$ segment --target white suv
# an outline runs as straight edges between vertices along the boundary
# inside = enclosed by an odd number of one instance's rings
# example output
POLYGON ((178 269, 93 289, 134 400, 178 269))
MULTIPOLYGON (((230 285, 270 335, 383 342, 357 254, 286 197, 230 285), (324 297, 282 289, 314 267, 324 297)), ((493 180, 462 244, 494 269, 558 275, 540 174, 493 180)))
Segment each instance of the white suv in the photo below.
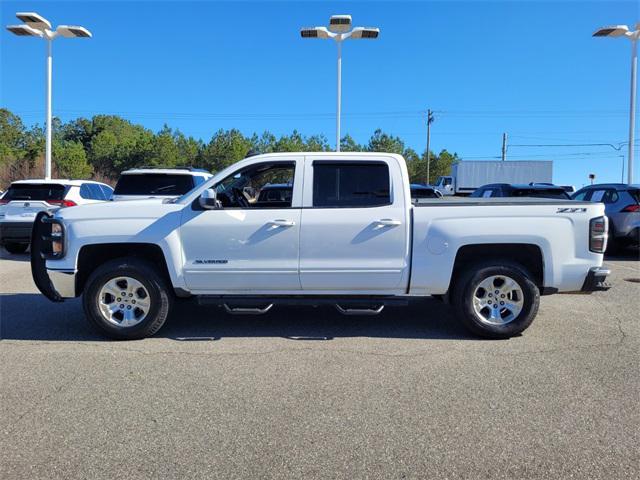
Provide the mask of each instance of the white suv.
POLYGON ((205 170, 188 167, 180 168, 150 168, 144 167, 123 171, 116 185, 112 199, 115 201, 151 198, 174 198, 184 194, 211 178, 212 174, 205 170))
POLYGON ((111 186, 102 183, 86 180, 38 180, 14 181, 0 200, 0 243, 11 253, 24 253, 29 246, 33 222, 37 213, 44 210, 49 210, 110 200, 113 190, 111 186))

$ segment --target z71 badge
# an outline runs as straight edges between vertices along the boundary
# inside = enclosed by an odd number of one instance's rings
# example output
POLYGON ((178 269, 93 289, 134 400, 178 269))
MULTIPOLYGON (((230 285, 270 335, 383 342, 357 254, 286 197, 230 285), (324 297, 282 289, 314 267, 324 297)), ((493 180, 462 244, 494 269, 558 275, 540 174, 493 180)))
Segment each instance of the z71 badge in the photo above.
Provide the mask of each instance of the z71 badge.
POLYGON ((588 210, 587 209, 583 207, 579 207, 581 208, 558 208, 557 212, 555 213, 584 213, 588 210))

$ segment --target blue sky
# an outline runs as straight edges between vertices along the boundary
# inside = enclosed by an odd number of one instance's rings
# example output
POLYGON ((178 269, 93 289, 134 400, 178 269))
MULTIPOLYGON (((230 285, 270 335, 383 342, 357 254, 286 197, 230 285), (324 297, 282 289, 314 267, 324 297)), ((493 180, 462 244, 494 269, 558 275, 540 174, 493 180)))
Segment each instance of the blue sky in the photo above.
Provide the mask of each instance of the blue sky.
MULTIPOLYGON (((433 2, 323 1, 200 2, 140 1, 11 2, 2 0, 0 16, 3 25, 17 23, 15 11, 37 11, 56 24, 80 24, 92 30, 93 39, 59 39, 54 42, 54 114, 64 120, 101 113, 116 113, 157 131, 164 123, 205 141, 219 128, 238 128, 246 133, 268 129, 277 134, 298 130, 304 134, 324 133, 333 145, 335 126, 335 45, 328 41, 300 39, 299 27, 326 24, 332 13, 351 13, 355 25, 380 27, 379 40, 347 42, 343 49, 343 131, 364 143, 377 127, 402 137, 409 146, 421 152, 425 147, 424 109, 436 110, 436 120, 432 127, 432 149, 456 151, 463 159, 487 159, 500 156, 502 131, 509 133, 508 159, 549 159, 554 161, 554 182, 579 186, 587 182, 587 175, 595 172, 598 181, 619 181, 625 146, 619 152, 608 146, 526 147, 517 145, 606 143, 617 144, 628 139, 628 119, 630 42, 622 39, 593 39, 590 34, 600 25, 640 22, 640 2, 462 1, 433 2)), ((42 122, 44 107, 44 41, 36 39, 16 37, 5 31, 0 34, 0 105, 22 115, 26 123, 42 122)), ((636 160, 635 177, 640 178, 640 160, 636 160)))

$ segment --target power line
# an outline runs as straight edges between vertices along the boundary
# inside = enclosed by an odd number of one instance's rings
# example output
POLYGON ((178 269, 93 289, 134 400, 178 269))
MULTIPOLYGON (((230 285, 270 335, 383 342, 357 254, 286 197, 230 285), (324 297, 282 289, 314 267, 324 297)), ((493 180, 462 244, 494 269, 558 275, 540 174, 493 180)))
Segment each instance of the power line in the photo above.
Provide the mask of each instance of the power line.
MULTIPOLYGON (((509 158, 512 159, 545 158, 562 159, 562 157, 591 156, 598 157, 613 158, 618 156, 614 153, 610 152, 575 152, 571 153, 558 153, 536 154, 527 155, 523 154, 517 155, 510 155, 509 158)), ((476 154, 472 155, 461 155, 461 159, 501 159, 500 155, 491 154, 487 155, 481 155, 476 154)))
POLYGON ((605 143, 593 143, 571 144, 512 144, 508 146, 513 147, 569 147, 577 147, 600 146, 608 146, 612 148, 617 151, 621 151, 622 147, 629 144, 629 142, 621 142, 617 144, 605 143))
MULTIPOLYGON (((165 112, 131 111, 119 111, 99 112, 104 115, 119 115, 144 118, 164 118, 168 117, 179 118, 329 118, 335 118, 335 112, 165 112)), ((453 110, 433 110, 431 111, 445 117, 467 117, 471 118, 484 117, 488 118, 495 117, 517 117, 521 116, 534 117, 544 117, 591 116, 595 115, 604 116, 624 116, 627 112, 615 110, 584 110, 580 111, 564 110, 514 110, 510 111, 472 110, 457 111, 453 110)), ((355 118, 362 117, 395 118, 413 118, 424 117, 427 112, 420 110, 397 110, 389 111, 351 112, 342 115, 355 118)), ((96 114, 96 110, 76 109, 57 109, 57 112, 71 114, 96 114)), ((18 110, 17 113, 41 113, 41 110, 18 110)))

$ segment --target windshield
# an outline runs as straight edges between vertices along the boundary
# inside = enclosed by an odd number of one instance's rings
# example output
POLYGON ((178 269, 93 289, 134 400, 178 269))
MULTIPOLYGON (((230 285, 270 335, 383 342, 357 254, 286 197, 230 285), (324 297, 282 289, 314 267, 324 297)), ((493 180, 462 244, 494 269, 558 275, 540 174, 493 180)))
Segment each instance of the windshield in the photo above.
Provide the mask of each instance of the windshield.
POLYGON ((171 196, 182 195, 191 190, 194 186, 193 178, 189 175, 177 174, 126 174, 120 176, 114 191, 114 195, 148 195, 171 196))
POLYGON ((21 183, 19 184, 12 184, 3 197, 3 201, 24 200, 63 200, 66 190, 65 186, 58 184, 33 184, 21 183))

